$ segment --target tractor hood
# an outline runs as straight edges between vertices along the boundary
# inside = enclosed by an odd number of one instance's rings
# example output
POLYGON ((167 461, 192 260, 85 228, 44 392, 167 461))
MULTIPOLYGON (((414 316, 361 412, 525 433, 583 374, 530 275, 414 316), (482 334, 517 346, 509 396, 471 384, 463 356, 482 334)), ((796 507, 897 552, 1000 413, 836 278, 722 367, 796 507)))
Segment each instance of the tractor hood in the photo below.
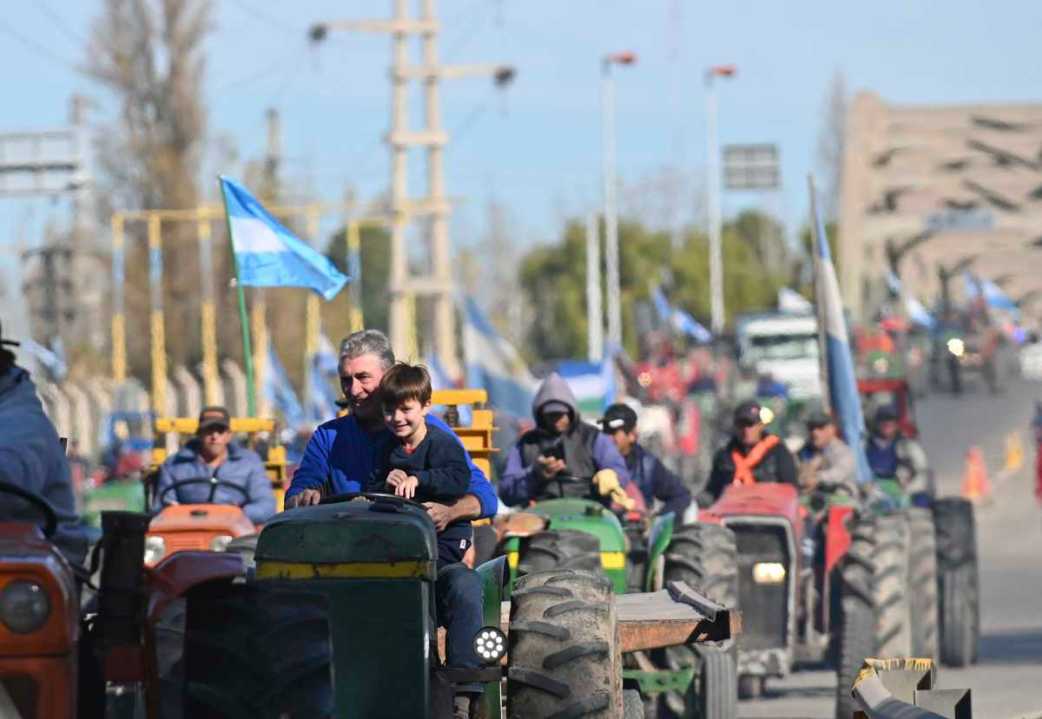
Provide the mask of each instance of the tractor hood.
POLYGON ((799 500, 796 488, 790 485, 775 483, 756 483, 749 485, 731 485, 727 487, 720 499, 705 511, 699 513, 699 521, 712 521, 737 516, 759 516, 782 517, 796 525, 799 515, 799 500))
POLYGON ((436 559, 436 535, 433 523, 422 508, 403 502, 359 500, 292 509, 277 515, 266 524, 258 539, 256 554, 257 563, 274 562, 320 564, 377 563, 429 563, 436 559))

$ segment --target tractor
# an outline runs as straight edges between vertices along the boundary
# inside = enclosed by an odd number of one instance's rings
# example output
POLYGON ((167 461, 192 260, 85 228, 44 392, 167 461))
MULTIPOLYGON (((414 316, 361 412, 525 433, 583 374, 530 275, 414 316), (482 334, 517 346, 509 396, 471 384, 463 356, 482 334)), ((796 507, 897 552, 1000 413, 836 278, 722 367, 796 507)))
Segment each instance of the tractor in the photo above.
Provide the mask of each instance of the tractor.
MULTIPOLYGON (((624 512, 621 521, 614 511, 591 497, 575 496, 539 501, 522 511, 507 515, 497 525, 502 550, 507 558, 511 584, 522 582, 527 578, 551 569, 575 569, 598 572, 607 578, 616 594, 655 592, 675 581, 686 582, 723 606, 734 606, 737 598, 735 540, 730 529, 701 523, 676 527, 672 513, 649 521, 632 511, 624 512)), ((656 652, 639 652, 625 658, 623 675, 628 684, 638 689, 648 711, 660 716, 697 716, 719 718, 736 717, 736 677, 732 654, 719 647, 691 648, 680 643, 656 652)), ((559 477, 558 481, 589 486, 589 481, 559 477)))
MULTIPOLYGON (((239 506, 210 503, 196 504, 173 504, 165 507, 153 517, 146 540, 145 559, 147 565, 152 566, 162 558, 180 550, 207 550, 222 551, 235 541, 255 535, 259 528, 252 523, 239 506)), ((155 423, 156 444, 152 454, 152 467, 146 480, 146 508, 164 497, 153 497, 160 464, 166 459, 166 435, 193 435, 197 427, 197 418, 158 418, 155 423)), ((281 511, 287 482, 284 448, 277 445, 268 448, 265 466, 275 493, 277 510, 281 511)), ((245 434, 248 438, 247 446, 255 447, 259 433, 275 436, 275 420, 258 418, 231 418, 230 429, 235 435, 245 434)), ((239 492, 244 503, 249 499, 239 486, 209 476, 179 481, 162 491, 168 494, 185 485, 203 485, 209 487, 211 501, 220 486, 239 492)))

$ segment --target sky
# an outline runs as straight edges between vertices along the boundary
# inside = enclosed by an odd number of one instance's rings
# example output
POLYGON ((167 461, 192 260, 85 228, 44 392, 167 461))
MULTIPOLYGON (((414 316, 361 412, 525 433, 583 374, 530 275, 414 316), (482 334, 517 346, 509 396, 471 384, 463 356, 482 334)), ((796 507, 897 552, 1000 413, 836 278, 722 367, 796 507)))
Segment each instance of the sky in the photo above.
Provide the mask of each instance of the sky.
MULTIPOLYGON (((637 64, 616 71, 618 174, 624 185, 634 185, 673 164, 692 180, 680 214, 684 222, 702 221, 696 194, 705 172, 705 67, 733 62, 738 76, 718 86, 721 143, 777 143, 782 157, 782 190, 768 194, 726 194, 723 204, 725 215, 755 204, 781 217, 791 233, 806 221, 806 173, 818 168, 817 146, 829 84, 837 71, 844 74, 848 91, 871 90, 896 103, 1042 102, 1038 41, 1042 4, 1036 0, 880 0, 870 3, 811 0, 749 0, 727 3, 655 0, 439 0, 443 63, 507 63, 517 68, 515 83, 505 91, 495 91, 487 78, 454 79, 443 84, 443 118, 451 139, 446 158, 446 188, 458 201, 452 228, 457 245, 471 244, 482 233, 489 201, 506 204, 518 243, 549 242, 560 236, 563 220, 596 209, 600 194, 600 57, 624 49, 638 54, 637 64)), ((219 149, 233 147, 241 160, 263 153, 265 109, 276 106, 282 115, 286 177, 297 192, 335 200, 350 186, 364 199, 380 194, 388 185, 388 152, 382 140, 389 124, 389 38, 334 32, 317 48, 307 43, 307 28, 315 21, 389 16, 392 0, 294 0, 215 0, 214 26, 208 41, 206 96, 210 104, 207 175, 242 171, 219 149)), ((101 0, 6 0, 0 19, 0 132, 58 127, 65 124, 69 95, 79 91, 96 101, 89 120, 100 132, 113 123, 113 98, 76 68, 86 61, 85 39, 101 0)), ((46 220, 64 205, 53 200, 0 199, 0 283, 16 281, 11 270, 18 247, 37 244, 46 220)), ((423 160, 417 153, 410 172, 410 191, 423 192, 423 160)), ((419 125, 419 95, 412 95, 413 123, 419 125)))

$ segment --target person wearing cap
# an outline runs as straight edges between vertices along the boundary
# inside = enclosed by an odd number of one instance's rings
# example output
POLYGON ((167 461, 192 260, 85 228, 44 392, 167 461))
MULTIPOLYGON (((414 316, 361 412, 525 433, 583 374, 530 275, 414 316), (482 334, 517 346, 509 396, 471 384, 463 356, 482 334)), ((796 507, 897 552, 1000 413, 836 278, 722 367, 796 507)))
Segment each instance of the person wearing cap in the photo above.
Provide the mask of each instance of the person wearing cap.
POLYGON ((792 455, 780 438, 766 431, 766 425, 770 420, 768 413, 758 402, 750 400, 742 403, 736 408, 734 415, 734 432, 729 442, 715 453, 710 477, 698 500, 700 506, 708 506, 717 500, 729 484, 749 484, 761 482, 782 483, 798 486, 795 462, 792 455))
POLYGON ((801 487, 806 492, 817 490, 827 492, 842 491, 853 497, 858 496, 856 475, 857 471, 856 460, 852 450, 838 435, 836 426, 831 414, 822 407, 815 407, 809 413, 806 420, 808 435, 807 441, 797 455, 800 462, 799 475, 801 487))
POLYGON ((673 513, 676 521, 681 522, 686 510, 691 503, 691 493, 678 476, 665 467, 658 457, 644 448, 638 441, 637 414, 629 405, 619 403, 609 406, 600 422, 602 431, 611 438, 626 464, 630 479, 640 490, 649 509, 657 499, 662 505, 659 514, 673 513))
POLYGON ((527 506, 532 500, 565 496, 574 497, 589 497, 593 488, 605 501, 630 482, 625 462, 611 439, 596 428, 581 420, 576 399, 566 381, 556 373, 552 373, 544 381, 535 395, 532 406, 536 427, 523 434, 508 455, 504 472, 499 485, 499 496, 508 506, 527 506), (560 475, 571 481, 552 481, 560 475))
POLYGON ((891 405, 884 405, 877 409, 873 418, 871 434, 865 445, 867 461, 874 477, 880 479, 897 479, 915 504, 925 504, 929 501, 932 483, 926 453, 916 440, 906 437, 901 433, 897 408, 891 405))
MULTIPOLYGON (((28 371, 16 364, 15 354, 8 348, 18 346, 17 342, 3 338, 0 327, 0 481, 27 492, 47 502, 56 514, 57 527, 52 541, 75 564, 82 563, 87 551, 86 535, 77 518, 69 465, 54 425, 45 413, 28 371)), ((0 521, 7 520, 41 523, 40 511, 27 502, 10 494, 2 494, 0 498, 0 521)))
POLYGON ((252 523, 263 524, 276 512, 276 503, 272 488, 259 455, 233 441, 229 413, 224 407, 208 406, 200 412, 196 436, 161 465, 154 492, 153 510, 158 511, 168 504, 210 503, 239 505, 252 523), (195 479, 215 480, 236 485, 242 488, 242 492, 219 485, 210 500, 210 488, 204 484, 189 484, 167 492, 176 482, 195 479))

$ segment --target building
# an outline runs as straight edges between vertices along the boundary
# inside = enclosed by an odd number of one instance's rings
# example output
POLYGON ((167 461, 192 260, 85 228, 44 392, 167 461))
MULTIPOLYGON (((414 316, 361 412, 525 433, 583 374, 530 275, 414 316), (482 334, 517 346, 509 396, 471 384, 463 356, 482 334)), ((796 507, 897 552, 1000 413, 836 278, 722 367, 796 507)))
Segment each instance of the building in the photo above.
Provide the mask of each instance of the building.
POLYGON ((951 290, 956 299, 963 293, 962 269, 995 281, 1015 300, 1024 298, 1023 308, 1029 312, 1042 297, 1042 171, 1042 104, 931 106, 887 104, 875 93, 859 92, 848 111, 843 162, 839 236, 840 282, 845 302, 855 318, 865 318, 886 295, 886 271, 895 267, 907 291, 930 305, 940 296, 939 272, 955 269, 951 290))

